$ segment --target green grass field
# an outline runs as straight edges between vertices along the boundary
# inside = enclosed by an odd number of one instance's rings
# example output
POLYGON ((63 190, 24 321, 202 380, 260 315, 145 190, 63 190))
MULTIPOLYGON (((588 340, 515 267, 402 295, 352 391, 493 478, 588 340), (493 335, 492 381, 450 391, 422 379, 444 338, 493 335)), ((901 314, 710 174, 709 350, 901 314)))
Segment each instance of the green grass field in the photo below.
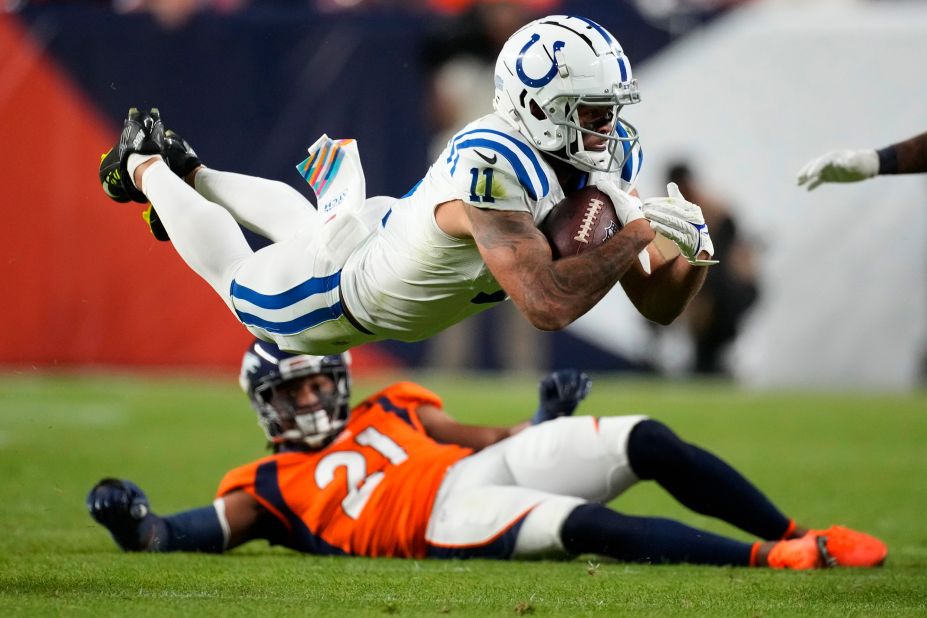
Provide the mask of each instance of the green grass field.
MULTIPOLYGON (((317 558, 255 543, 225 555, 123 555, 86 513, 83 502, 88 489, 100 477, 110 475, 133 479, 147 491, 156 512, 166 513, 208 503, 225 470, 264 454, 262 435, 235 381, 85 377, 39 377, 7 374, 0 383, 0 615, 74 614, 97 615, 460 615, 651 615, 820 616, 927 615, 927 392, 906 395, 750 393, 719 383, 682 383, 597 379, 584 411, 596 415, 643 412, 665 421, 684 437, 716 452, 740 469, 798 521, 817 527, 839 522, 871 532, 887 541, 891 553, 885 568, 794 573, 711 567, 626 565, 582 558, 566 562, 417 561, 317 558)), ((469 422, 503 424, 526 418, 535 405, 534 381, 421 375, 418 381, 444 395, 448 411, 469 422)), ((670 516, 714 531, 748 538, 725 525, 684 511, 656 487, 640 484, 613 505, 624 512, 670 516)), ((364 380, 354 385, 356 395, 367 394, 384 382, 364 380)))

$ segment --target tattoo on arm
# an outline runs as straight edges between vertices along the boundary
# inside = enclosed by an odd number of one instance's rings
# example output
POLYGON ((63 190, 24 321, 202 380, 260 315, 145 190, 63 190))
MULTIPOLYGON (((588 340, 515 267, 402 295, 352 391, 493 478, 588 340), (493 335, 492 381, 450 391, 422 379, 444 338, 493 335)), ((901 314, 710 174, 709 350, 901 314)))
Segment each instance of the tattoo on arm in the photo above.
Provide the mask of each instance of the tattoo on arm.
POLYGON ((539 328, 558 329, 571 322, 595 305, 633 264, 637 254, 649 241, 653 234, 647 226, 624 230, 603 245, 578 255, 553 261, 548 243, 526 212, 483 211, 472 207, 468 209, 474 238, 480 251, 493 274, 522 312, 539 328))

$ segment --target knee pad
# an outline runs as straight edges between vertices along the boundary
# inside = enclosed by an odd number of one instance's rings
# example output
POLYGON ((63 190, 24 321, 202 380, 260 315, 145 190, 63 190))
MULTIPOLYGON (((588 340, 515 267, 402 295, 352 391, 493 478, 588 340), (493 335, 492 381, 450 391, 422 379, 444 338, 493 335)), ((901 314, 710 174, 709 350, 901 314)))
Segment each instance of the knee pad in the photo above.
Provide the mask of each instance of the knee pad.
POLYGON ((662 472, 685 464, 688 457, 689 445, 681 440, 669 427, 658 421, 650 419, 639 422, 632 430, 628 440, 628 459, 631 467, 638 477, 644 480, 651 480, 659 476, 662 472))

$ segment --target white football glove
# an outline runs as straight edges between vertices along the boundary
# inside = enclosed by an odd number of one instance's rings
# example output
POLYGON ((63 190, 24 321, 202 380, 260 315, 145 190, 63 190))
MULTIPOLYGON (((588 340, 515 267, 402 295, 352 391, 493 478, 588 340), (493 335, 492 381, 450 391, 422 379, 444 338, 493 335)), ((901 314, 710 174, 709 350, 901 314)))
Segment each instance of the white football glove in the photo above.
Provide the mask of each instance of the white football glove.
MULTIPOLYGON (((637 197, 631 195, 620 188, 619 182, 616 176, 602 174, 595 181, 594 186, 607 195, 611 200, 622 228, 626 226, 631 222, 644 217, 641 200, 637 197)), ((646 248, 639 253, 638 258, 645 273, 651 274, 650 256, 646 248)))
POLYGON ((824 182, 837 182, 841 183, 861 181, 877 175, 880 167, 879 156, 875 150, 834 150, 814 159, 806 164, 799 172, 797 180, 799 186, 807 184, 807 190, 812 190, 824 182))
POLYGON ((606 175, 604 174, 595 180, 594 186, 609 196, 613 204, 620 223, 623 228, 631 222, 644 217, 642 210, 642 204, 640 199, 622 190, 620 187, 618 179, 612 174, 606 175))
POLYGON ((676 184, 671 182, 667 186, 668 197, 649 198, 643 202, 643 214, 650 222, 653 230, 675 242, 683 256, 693 265, 704 266, 718 264, 717 260, 702 260, 697 257, 702 251, 706 251, 710 258, 715 252, 702 211, 697 205, 688 201, 683 197, 676 184))

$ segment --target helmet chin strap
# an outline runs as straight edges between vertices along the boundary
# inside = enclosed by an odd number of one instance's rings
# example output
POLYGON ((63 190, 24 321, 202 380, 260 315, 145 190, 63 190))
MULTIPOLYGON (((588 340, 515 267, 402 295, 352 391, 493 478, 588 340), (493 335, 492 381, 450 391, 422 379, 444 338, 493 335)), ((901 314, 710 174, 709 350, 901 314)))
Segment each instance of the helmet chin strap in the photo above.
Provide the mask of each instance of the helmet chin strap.
POLYGON ((571 139, 568 146, 557 153, 555 157, 567 159, 570 164, 580 169, 591 172, 615 172, 620 170, 633 150, 633 145, 637 142, 636 131, 633 126, 622 120, 616 116, 616 128, 608 135, 601 135, 605 142, 605 148, 601 150, 587 150, 583 143, 583 137, 586 133, 575 126, 566 125, 565 130, 569 131, 571 139), (627 137, 622 133, 618 133, 617 123, 621 123, 622 131, 626 133, 629 128, 634 132, 633 137, 627 137), (627 143, 631 144, 630 148, 625 149, 627 143))
MULTIPOLYGON (((595 153, 599 156, 592 156, 589 151, 576 147, 576 139, 574 142, 567 146, 556 151, 547 151, 546 154, 576 169, 587 172, 593 172, 616 171, 614 170, 606 170, 603 164, 611 158, 611 153, 607 150, 600 153, 595 153)), ((581 141, 581 134, 577 131, 578 137, 581 141)), ((620 164, 615 168, 620 170, 620 164)))
POLYGON ((600 171, 612 156, 608 150, 602 151, 587 151, 580 146, 575 153, 570 154, 571 160, 580 162, 581 164, 600 171))

